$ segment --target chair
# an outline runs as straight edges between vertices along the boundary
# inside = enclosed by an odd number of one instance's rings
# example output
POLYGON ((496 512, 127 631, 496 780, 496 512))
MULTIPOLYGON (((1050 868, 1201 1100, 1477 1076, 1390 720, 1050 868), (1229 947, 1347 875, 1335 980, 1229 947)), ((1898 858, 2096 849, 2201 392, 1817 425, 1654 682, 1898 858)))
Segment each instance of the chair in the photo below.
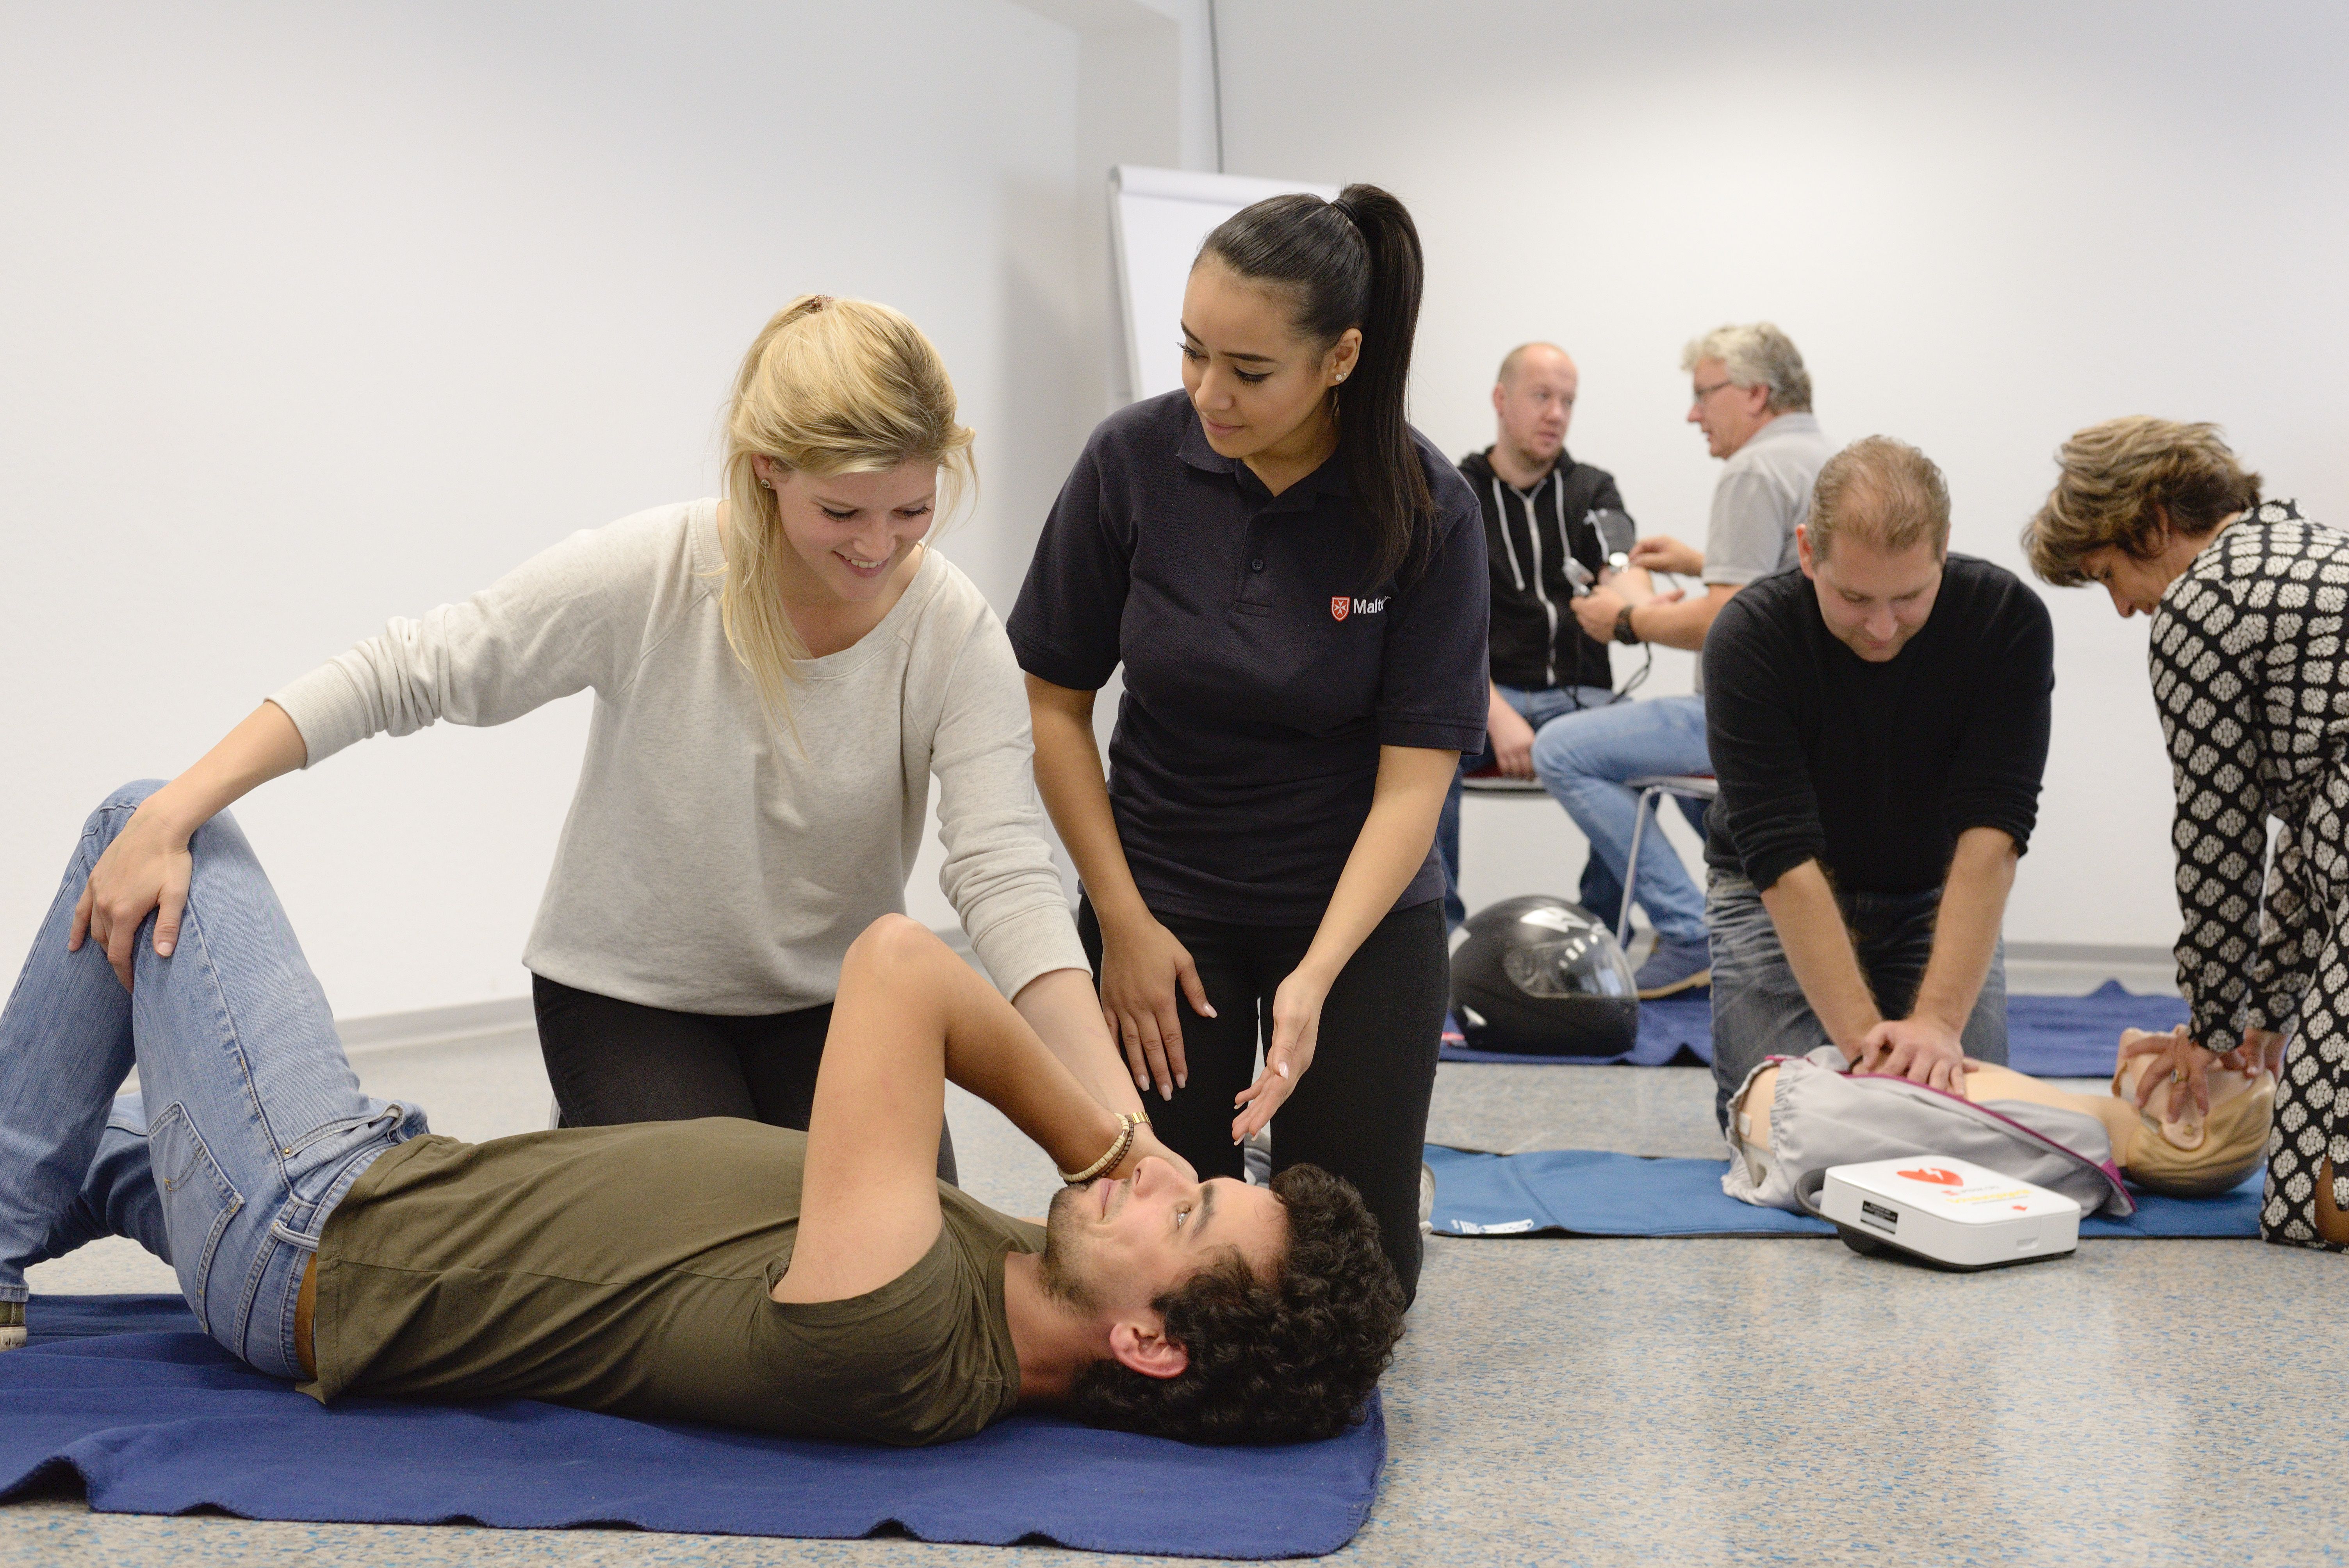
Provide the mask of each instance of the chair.
POLYGON ((1624 892, 1616 934, 1619 945, 1628 945, 1637 869, 1646 824, 1660 798, 1666 793, 1713 802, 1718 796, 1718 784, 1714 776, 1701 774, 1640 776, 1625 780, 1627 787, 1640 792, 1623 878, 1624 892))
POLYGON ((1510 778, 1496 770, 1464 776, 1461 781, 1464 790, 1479 794, 1546 796, 1547 792, 1538 779, 1510 778))

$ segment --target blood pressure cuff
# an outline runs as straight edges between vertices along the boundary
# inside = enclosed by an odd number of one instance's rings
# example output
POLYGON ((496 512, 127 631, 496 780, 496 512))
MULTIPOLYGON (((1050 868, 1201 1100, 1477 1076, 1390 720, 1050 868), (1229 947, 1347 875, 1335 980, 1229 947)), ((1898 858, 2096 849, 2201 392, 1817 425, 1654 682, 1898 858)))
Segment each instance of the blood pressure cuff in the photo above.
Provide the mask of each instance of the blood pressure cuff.
POLYGON ((1828 1045, 1804 1057, 1771 1057, 1754 1071, 1779 1068, 1770 1110, 1769 1148, 1752 1146, 1739 1137, 1739 1116, 1753 1074, 1734 1097, 1728 1137, 1733 1157, 1722 1183, 1727 1194, 1754 1205, 1813 1213, 1824 1173, 1829 1167, 1929 1153, 1953 1157, 2071 1197, 2088 1213, 2129 1216, 2136 1207, 2113 1161, 2110 1140, 2101 1122, 2083 1113, 2009 1099, 1982 1104, 1894 1076, 1850 1073, 1841 1052, 1828 1045))

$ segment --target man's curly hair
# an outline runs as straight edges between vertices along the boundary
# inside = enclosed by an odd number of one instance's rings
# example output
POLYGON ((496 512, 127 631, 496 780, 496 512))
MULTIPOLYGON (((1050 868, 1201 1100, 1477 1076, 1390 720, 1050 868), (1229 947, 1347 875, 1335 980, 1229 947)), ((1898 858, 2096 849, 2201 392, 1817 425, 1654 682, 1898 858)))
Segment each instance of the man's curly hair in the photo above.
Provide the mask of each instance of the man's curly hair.
POLYGON ((1381 1246, 1379 1226, 1352 1185, 1316 1167, 1300 1163, 1279 1173, 1270 1186, 1286 1209, 1288 1240, 1277 1278, 1257 1279, 1235 1253, 1153 1302, 1170 1338, 1186 1347, 1189 1365, 1171 1379, 1148 1377, 1110 1358, 1096 1362, 1077 1377, 1068 1401, 1069 1413, 1090 1424, 1200 1443, 1283 1443, 1334 1437, 1357 1422, 1401 1336, 1405 1300, 1394 1270, 1381 1246))

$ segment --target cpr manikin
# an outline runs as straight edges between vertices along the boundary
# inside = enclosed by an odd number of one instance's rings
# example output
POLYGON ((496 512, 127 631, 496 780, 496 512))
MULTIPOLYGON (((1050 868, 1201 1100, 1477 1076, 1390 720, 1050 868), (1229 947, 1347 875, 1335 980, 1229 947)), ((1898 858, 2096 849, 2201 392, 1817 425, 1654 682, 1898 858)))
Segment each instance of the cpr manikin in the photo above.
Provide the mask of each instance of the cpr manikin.
MULTIPOLYGON (((1928 1151, 1962 1158, 2072 1196, 2088 1212, 2130 1212, 2134 1206, 2120 1174, 2146 1191, 2174 1196, 2204 1196, 2230 1190, 2258 1166, 2265 1153, 2277 1085, 2271 1072, 2214 1066, 2209 1074, 2209 1111, 2199 1113, 2181 1084, 2159 1085, 2142 1113, 2135 1102, 2147 1056, 2120 1056, 2108 1095, 2074 1094, 2006 1068, 1968 1061, 1965 1099, 1901 1079, 1847 1071, 1839 1052, 1828 1047, 1804 1058, 1772 1058, 1751 1073, 1732 1101, 1728 1138, 1734 1156, 1723 1189, 1746 1202, 1805 1212, 1826 1167, 1928 1151)), ((2121 1035, 2120 1050, 2156 1037, 2133 1029, 2121 1035)))

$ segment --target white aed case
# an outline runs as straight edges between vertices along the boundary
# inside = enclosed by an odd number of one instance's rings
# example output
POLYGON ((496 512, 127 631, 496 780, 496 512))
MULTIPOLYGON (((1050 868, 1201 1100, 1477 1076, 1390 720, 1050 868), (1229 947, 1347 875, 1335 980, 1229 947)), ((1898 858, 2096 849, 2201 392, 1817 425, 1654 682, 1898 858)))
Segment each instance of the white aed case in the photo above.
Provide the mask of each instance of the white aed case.
POLYGON ((1818 1209, 1854 1249, 1868 1253, 1888 1245, 1953 1269, 1973 1270, 2056 1256, 2076 1250, 2082 1207, 2070 1197, 1946 1156, 1921 1156, 1832 1167, 1825 1172, 1818 1209))

